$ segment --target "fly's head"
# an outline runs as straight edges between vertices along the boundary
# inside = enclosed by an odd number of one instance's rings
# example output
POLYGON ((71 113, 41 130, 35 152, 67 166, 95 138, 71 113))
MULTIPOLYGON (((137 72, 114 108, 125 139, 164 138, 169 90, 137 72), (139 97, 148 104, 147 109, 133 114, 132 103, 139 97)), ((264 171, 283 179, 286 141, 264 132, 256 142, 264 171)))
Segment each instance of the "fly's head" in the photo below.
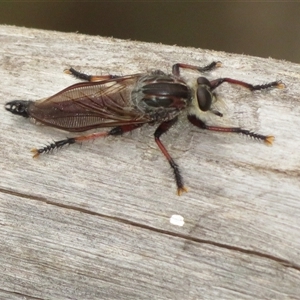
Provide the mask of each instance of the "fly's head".
POLYGON ((11 112, 11 113, 25 117, 29 117, 28 112, 28 108, 29 104, 33 101, 18 100, 14 100, 14 101, 9 102, 5 104, 5 109, 11 112))
POLYGON ((191 104, 189 114, 192 114, 198 116, 201 120, 205 113, 212 113, 217 116, 221 117, 224 115, 218 111, 217 111, 212 108, 212 104, 217 101, 216 100, 216 96, 212 91, 212 86, 210 82, 207 78, 203 77, 199 77, 197 80, 197 84, 195 88, 195 92, 194 97, 191 104))

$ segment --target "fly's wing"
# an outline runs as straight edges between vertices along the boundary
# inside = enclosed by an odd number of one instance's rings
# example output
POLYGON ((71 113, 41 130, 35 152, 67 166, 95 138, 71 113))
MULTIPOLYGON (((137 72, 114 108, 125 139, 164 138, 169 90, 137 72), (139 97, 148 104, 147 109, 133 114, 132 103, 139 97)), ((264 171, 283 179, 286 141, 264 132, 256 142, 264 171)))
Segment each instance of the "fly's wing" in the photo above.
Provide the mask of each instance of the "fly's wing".
POLYGON ((98 127, 111 127, 129 124, 139 124, 151 121, 145 114, 133 106, 131 99, 131 93, 137 81, 141 76, 141 74, 136 74, 113 79, 97 82, 78 83, 65 89, 51 97, 34 102, 32 102, 28 109, 29 116, 36 121, 43 124, 69 131, 84 131, 98 127))

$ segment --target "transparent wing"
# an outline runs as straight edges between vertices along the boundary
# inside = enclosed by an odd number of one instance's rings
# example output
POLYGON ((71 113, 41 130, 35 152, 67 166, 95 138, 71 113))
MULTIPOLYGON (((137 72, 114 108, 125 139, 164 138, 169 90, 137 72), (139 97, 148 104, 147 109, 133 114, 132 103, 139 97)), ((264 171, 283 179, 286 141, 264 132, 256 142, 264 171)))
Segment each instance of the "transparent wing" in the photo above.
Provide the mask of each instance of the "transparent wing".
POLYGON ((150 121, 149 117, 135 107, 132 102, 131 97, 131 93, 137 81, 142 74, 136 74, 113 79, 97 82, 79 83, 71 86, 65 89, 51 97, 33 102, 29 109, 30 116, 37 121, 43 124, 59 128, 70 131, 84 131, 92 128, 101 127, 110 127, 128 124, 137 124, 146 123, 150 121))

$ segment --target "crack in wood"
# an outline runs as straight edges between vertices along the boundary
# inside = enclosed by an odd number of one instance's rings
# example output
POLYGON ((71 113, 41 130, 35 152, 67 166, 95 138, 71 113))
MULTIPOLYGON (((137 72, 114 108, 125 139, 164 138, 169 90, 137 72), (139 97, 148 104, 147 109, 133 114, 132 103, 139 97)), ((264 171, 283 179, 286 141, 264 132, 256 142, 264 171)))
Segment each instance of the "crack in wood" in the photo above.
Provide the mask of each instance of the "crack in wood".
POLYGON ((38 297, 30 296, 26 294, 13 291, 6 290, 2 289, 0 289, 0 291, 8 294, 19 296, 28 300, 44 300, 47 298, 42 298, 38 297))
POLYGON ((257 251, 243 248, 213 241, 209 240, 202 239, 190 236, 178 232, 174 232, 158 228, 132 221, 128 220, 118 217, 110 216, 85 209, 78 207, 64 204, 56 203, 47 199, 43 197, 39 197, 25 194, 0 188, 0 192, 32 200, 41 202, 58 207, 72 210, 87 214, 96 216, 110 220, 137 227, 143 229, 166 235, 184 239, 188 241, 215 246, 221 248, 238 252, 262 258, 265 258, 276 262, 286 267, 291 268, 295 270, 300 271, 300 265, 295 264, 285 259, 280 258, 270 254, 264 253, 257 251))

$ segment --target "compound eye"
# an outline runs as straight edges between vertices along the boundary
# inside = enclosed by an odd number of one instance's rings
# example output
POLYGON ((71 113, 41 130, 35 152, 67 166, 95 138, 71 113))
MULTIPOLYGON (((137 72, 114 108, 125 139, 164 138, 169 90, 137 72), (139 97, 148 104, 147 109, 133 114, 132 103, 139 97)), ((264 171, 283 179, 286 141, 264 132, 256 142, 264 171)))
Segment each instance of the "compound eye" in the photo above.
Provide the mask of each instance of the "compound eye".
POLYGON ((198 77, 197 80, 198 85, 205 85, 209 87, 211 87, 210 81, 206 78, 204 77, 198 77))
POLYGON ((202 111, 206 111, 210 109, 212 101, 212 95, 206 88, 202 87, 198 87, 197 92, 197 98, 199 107, 202 111))

